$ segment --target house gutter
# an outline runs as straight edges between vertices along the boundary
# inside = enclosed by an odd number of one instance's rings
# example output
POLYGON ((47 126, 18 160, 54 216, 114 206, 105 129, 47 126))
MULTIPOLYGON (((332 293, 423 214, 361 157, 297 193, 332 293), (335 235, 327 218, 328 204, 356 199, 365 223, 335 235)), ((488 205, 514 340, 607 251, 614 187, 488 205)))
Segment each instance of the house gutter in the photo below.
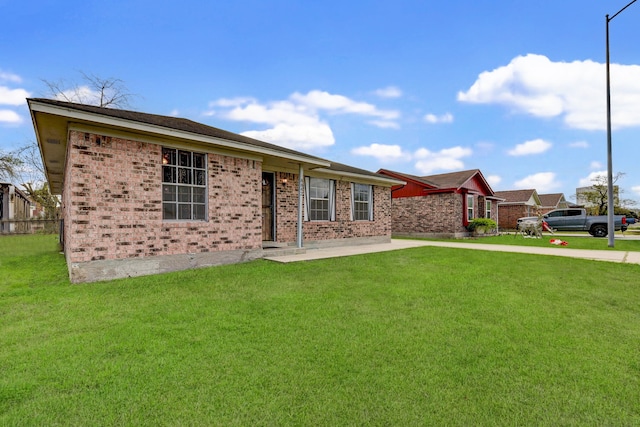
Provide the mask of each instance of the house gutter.
POLYGON ((399 185, 406 185, 406 182, 398 179, 392 178, 384 177, 380 175, 377 176, 373 175, 365 175, 351 172, 341 171, 326 168, 318 167, 319 168, 314 168, 314 172, 324 173, 330 175, 336 176, 340 178, 353 179, 357 179, 363 181, 374 182, 381 185, 386 185, 390 186, 399 185))

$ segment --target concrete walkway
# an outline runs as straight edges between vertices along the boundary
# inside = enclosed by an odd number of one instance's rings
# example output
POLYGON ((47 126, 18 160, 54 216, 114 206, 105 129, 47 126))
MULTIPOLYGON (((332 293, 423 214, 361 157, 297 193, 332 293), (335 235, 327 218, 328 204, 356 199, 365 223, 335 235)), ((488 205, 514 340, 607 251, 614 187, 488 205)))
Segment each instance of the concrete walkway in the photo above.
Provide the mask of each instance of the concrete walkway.
POLYGON ((412 248, 425 246, 429 246, 504 252, 558 256, 634 264, 640 265, 640 252, 633 252, 610 250, 586 250, 552 246, 548 247, 535 247, 472 243, 398 239, 392 239, 390 243, 313 249, 307 249, 305 253, 300 254, 266 257, 265 259, 277 262, 285 263, 347 256, 412 248))

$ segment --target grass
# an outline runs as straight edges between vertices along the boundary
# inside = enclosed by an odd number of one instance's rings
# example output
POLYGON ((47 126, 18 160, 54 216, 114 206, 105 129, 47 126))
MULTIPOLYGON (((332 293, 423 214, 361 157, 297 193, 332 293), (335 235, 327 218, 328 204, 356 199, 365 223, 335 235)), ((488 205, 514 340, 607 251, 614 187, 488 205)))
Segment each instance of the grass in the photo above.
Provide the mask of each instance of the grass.
MULTIPOLYGON (((494 244, 524 246, 551 247, 550 239, 561 239, 569 244, 566 246, 552 246, 555 247, 563 247, 575 249, 604 250, 631 251, 640 251, 640 240, 635 240, 631 239, 627 240, 623 238, 615 240, 614 248, 608 247, 608 239, 604 238, 595 238, 584 234, 572 233, 563 233, 559 235, 552 235, 548 233, 543 233, 542 239, 528 238, 511 233, 497 236, 483 236, 478 238, 460 239, 450 239, 447 241, 470 243, 494 244)), ((447 239, 436 239, 440 241, 447 239)))
POLYGON ((266 261, 84 285, 69 285, 66 268, 52 236, 0 237, 0 418, 0 425, 448 425, 640 425, 640 266, 571 259, 431 247, 293 264, 275 264, 266 261))

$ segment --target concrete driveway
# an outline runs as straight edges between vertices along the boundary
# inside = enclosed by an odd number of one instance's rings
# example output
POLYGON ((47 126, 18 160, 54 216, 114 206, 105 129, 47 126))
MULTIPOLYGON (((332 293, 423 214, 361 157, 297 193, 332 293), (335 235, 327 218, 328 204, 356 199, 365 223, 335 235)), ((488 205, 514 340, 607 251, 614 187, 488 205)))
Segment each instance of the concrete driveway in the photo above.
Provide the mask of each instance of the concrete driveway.
POLYGON ((634 264, 640 265, 640 252, 608 250, 590 250, 574 249, 563 247, 541 247, 519 246, 473 243, 418 240, 400 239, 393 239, 388 243, 315 249, 307 249, 305 253, 265 257, 265 259, 283 263, 313 260, 364 254, 369 253, 398 250, 418 247, 429 246, 491 251, 557 256, 634 264))

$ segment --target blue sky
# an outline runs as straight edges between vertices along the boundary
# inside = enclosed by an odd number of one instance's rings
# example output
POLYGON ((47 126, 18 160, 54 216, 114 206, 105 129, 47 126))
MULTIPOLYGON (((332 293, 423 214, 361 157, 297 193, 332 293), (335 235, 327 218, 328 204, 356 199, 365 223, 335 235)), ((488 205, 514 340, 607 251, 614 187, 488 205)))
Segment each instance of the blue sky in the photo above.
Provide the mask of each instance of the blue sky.
MULTIPOLYGON (((212 1, 75 1, 0 1, 0 149, 11 150, 35 139, 24 97, 46 96, 44 80, 83 84, 80 72, 121 79, 132 94, 131 109, 155 114, 176 115, 372 171, 384 168, 420 175, 479 168, 496 191, 535 187, 539 193, 562 192, 571 201, 576 187, 589 184, 591 177, 606 171, 605 14, 612 15, 626 5, 628 0, 448 1, 260 1, 256 0, 212 1)), ((640 117, 640 2, 628 8, 611 22, 611 61, 613 129, 613 170, 627 174, 618 183, 624 191, 623 198, 640 200, 640 170, 638 166, 640 117)))

